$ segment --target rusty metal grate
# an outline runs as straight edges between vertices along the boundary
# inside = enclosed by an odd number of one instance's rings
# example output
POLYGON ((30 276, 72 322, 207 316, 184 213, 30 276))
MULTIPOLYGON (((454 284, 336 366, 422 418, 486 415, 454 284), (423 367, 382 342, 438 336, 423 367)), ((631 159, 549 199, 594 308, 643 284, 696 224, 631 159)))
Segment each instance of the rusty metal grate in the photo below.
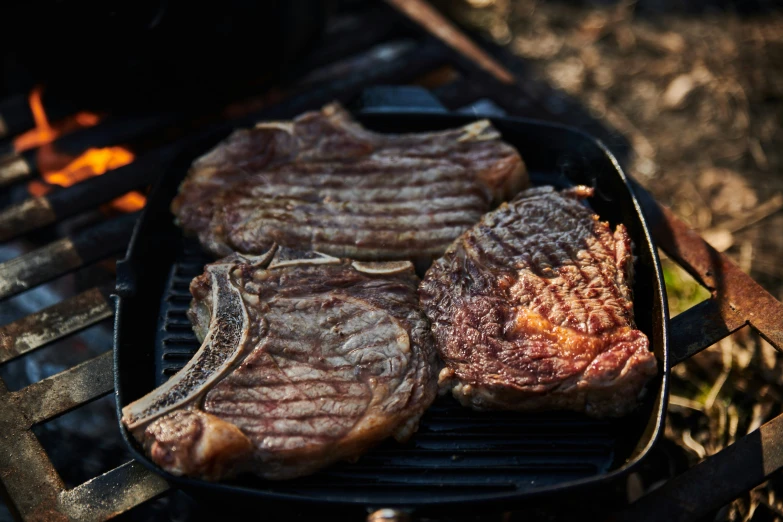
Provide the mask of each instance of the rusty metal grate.
MULTIPOLYGON (((374 32, 352 31, 363 19, 345 24, 347 33, 330 34, 330 44, 319 51, 312 64, 316 71, 301 79, 284 101, 226 125, 313 108, 334 98, 347 100, 368 86, 381 83, 415 83, 430 88, 448 108, 471 104, 519 115, 559 119, 543 110, 535 90, 514 80, 513 73, 470 43, 459 31, 451 27, 421 1, 393 0, 393 4, 426 30, 411 31, 402 18, 381 10, 361 15, 381 29, 374 32)), ((168 491, 169 485, 133 460, 70 489, 65 484, 31 428, 106 395, 113 391, 113 372, 109 345, 103 354, 13 392, 0 379, 0 484, 13 513, 22 520, 107 520, 168 491)), ((637 190, 659 246, 711 292, 711 298, 672 319, 673 358, 676 364, 748 324, 778 349, 783 348, 783 305, 640 188, 637 190)), ((719 507, 759 483, 783 465, 783 415, 618 513, 619 518, 690 520, 719 507)), ((150 183, 179 150, 176 142, 160 145, 127 166, 40 198, 31 198, 0 211, 0 241, 8 241, 84 213, 120 195, 150 183)), ((56 278, 117 256, 126 246, 137 215, 129 214, 103 221, 0 264, 0 300, 4 300, 56 278)), ((114 314, 108 286, 96 286, 0 328, 0 366, 110 318, 114 314)), ((0 160, 0 187, 36 176, 37 170, 33 156, 14 155, 0 160)), ((153 132, 147 121, 127 124, 142 133, 153 132)))

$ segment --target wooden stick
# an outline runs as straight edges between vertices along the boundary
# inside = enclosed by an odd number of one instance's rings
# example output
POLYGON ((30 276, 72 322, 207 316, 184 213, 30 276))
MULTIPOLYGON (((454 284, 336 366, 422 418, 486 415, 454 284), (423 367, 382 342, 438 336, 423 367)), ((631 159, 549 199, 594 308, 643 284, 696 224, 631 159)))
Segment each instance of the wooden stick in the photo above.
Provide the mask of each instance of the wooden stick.
POLYGON ((501 82, 511 85, 515 80, 513 74, 496 60, 468 38, 453 24, 424 0, 386 0, 389 4, 420 25, 427 31, 437 37, 456 51, 470 59, 501 82))

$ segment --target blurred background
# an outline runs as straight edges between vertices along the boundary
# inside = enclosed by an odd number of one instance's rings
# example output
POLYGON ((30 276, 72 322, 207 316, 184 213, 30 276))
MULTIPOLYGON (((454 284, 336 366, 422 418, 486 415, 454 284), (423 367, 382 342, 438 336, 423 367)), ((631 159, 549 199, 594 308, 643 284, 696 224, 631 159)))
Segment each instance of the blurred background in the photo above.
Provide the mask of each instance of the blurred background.
MULTIPOLYGON (((522 89, 543 108, 531 107, 531 116, 547 114, 596 134, 624 161, 627 171, 717 249, 724 252, 779 300, 783 300, 783 4, 778 0, 432 0, 432 4, 495 54, 507 57, 522 89)), ((78 111, 139 115, 142 111, 175 113, 176 130, 185 132, 198 121, 191 108, 219 107, 239 96, 258 96, 241 107, 243 111, 256 110, 276 97, 270 78, 283 84, 335 59, 316 52, 324 18, 331 12, 373 2, 360 0, 298 0, 255 2, 236 0, 205 4, 172 0, 143 0, 136 2, 99 2, 95 0, 34 0, 0 3, 0 100, 21 99, 24 110, 36 85, 46 85, 43 102, 53 120, 78 111)), ((783 411, 783 356, 747 327, 675 368, 666 435, 651 463, 630 476, 626 486, 629 502, 709 455, 714 454, 783 411)), ((783 475, 777 476, 721 510, 714 520, 747 521, 783 520, 783 475)), ((709 297, 708 292, 662 254, 672 317, 709 297)), ((101 439, 117 439, 116 424, 96 421, 90 424, 73 412, 35 431, 44 444, 62 442, 71 432, 91 430, 101 439)), ((91 460, 83 457, 70 478, 76 485, 125 458, 107 450, 91 460)), ((26 358, 26 373, 6 371, 2 376, 14 389, 61 370, 34 365, 45 358, 26 358)), ((90 418, 114 417, 111 397, 88 406, 90 418)), ((110 325, 91 331, 84 344, 110 346, 110 325)), ((316 74, 303 82, 306 88, 325 80, 316 74)), ((0 521, 11 518, 0 506, 0 521)), ((353 31, 372 31, 375 27, 356 27, 353 31)), ((348 75, 338 67, 329 74, 348 75)), ((162 501, 150 508, 163 512, 162 501)))
MULTIPOLYGON (((632 145, 627 171, 701 234, 714 248, 723 251, 778 299, 783 299, 783 34, 783 4, 772 0, 736 1, 721 0, 557 1, 517 0, 437 0, 434 4, 462 25, 528 64, 531 76, 589 111, 589 115, 622 134, 632 145)), ((783 366, 781 354, 747 327, 675 368, 665 447, 671 469, 693 464, 718 451, 780 413, 783 396, 783 366)), ((778 476, 720 511, 716 520, 783 520, 783 480, 778 476)), ((706 299, 710 295, 676 264, 663 260, 672 316, 706 299)), ((643 471, 628 480, 629 498, 655 485, 643 471)))

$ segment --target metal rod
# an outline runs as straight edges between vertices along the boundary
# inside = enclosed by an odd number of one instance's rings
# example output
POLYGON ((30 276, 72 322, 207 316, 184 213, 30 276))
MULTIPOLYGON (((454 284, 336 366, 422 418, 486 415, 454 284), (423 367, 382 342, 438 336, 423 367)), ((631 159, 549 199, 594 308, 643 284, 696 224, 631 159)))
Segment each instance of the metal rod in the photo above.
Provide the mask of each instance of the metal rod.
POLYGON ((113 315, 113 307, 108 297, 109 288, 93 288, 91 289, 6 325, 0 328, 0 364, 9 361, 21 355, 42 347, 56 340, 84 329, 113 315))
POLYGON ((56 222, 62 219, 87 211, 135 189, 143 188, 153 182, 162 174, 176 151, 176 147, 171 146, 159 149, 138 159, 130 164, 66 188, 60 189, 44 197, 32 198, 21 203, 10 207, 0 213, 0 241, 6 241, 56 222))
POLYGON ((6 298, 22 292, 38 284, 49 280, 80 267, 84 263, 78 254, 73 243, 70 238, 63 238, 44 247, 13 259, 0 265, 0 298, 6 298))
POLYGON ((72 237, 67 237, 1 264, 0 265, 0 299, 10 297, 90 263, 122 250, 127 244, 137 217, 137 213, 123 215, 116 219, 99 224, 72 237))
POLYGON ((698 353, 743 327, 747 322, 738 318, 735 314, 722 310, 722 303, 714 298, 710 298, 677 315, 671 320, 670 337, 670 359, 672 367, 698 353))
POLYGON ((163 127, 170 126, 183 119, 183 115, 176 113, 155 113, 153 114, 136 114, 120 117, 108 118, 91 127, 84 128, 65 135, 47 145, 53 148, 54 152, 75 156, 83 153, 89 148, 99 148, 120 145, 131 142, 142 137, 149 139, 150 135, 160 131, 163 127))
POLYGON ((0 159, 0 188, 25 179, 31 176, 35 169, 33 165, 26 156, 14 154, 14 155, 0 159))
POLYGON ((501 82, 508 84, 515 83, 515 78, 511 72, 462 33, 459 29, 424 0, 385 0, 390 4, 452 48, 474 62, 501 82))
POLYGON ((113 390, 113 364, 112 351, 110 350, 100 355, 53 376, 32 384, 18 391, 11 393, 9 398, 24 415, 27 429, 31 426, 67 412, 102 396, 113 390))
POLYGON ((97 125, 81 129, 63 136, 50 143, 18 153, 12 152, 8 154, 0 150, 0 187, 24 180, 39 173, 36 159, 40 150, 45 147, 57 154, 76 157, 91 148, 100 148, 121 145, 138 141, 142 138, 148 142, 156 137, 160 143, 167 141, 161 135, 164 129, 170 127, 184 116, 173 113, 162 113, 110 119, 97 125))
POLYGON ((170 487, 165 480, 135 461, 131 461, 72 489, 62 492, 59 499, 60 510, 72 520, 78 520, 84 522, 100 522, 114 517, 167 491, 170 487))
MULTIPOLYGON (((668 209, 658 204, 646 190, 635 184, 634 188, 658 245, 713 294, 712 299, 693 308, 678 322, 678 315, 672 322, 674 335, 672 342, 675 363, 748 323, 780 351, 783 347, 783 303, 778 301, 726 257, 713 248, 668 209), (695 316, 700 313, 704 314, 700 326, 695 316)), ((682 521, 696 520, 723 506, 762 482, 773 473, 783 468, 783 416, 778 416, 770 422, 646 495, 616 516, 616 520, 659 520, 682 521)))
POLYGON ((649 493, 613 518, 618 521, 625 520, 637 522, 665 520, 671 522, 682 522, 698 520, 713 511, 720 508, 764 481, 773 473, 783 467, 783 415, 777 417, 718 453, 710 457, 649 493))
MULTIPOLYGON (((730 331, 734 326, 748 322, 767 340, 779 350, 783 350, 783 305, 729 259, 705 242, 697 232, 691 229, 668 209, 656 203, 649 195, 640 198, 656 243, 707 289, 711 291, 720 309, 720 315, 730 331)), ((635 187, 636 194, 641 194, 643 189, 635 187)))
POLYGON ((58 495, 64 488, 64 484, 35 435, 26 427, 29 423, 18 409, 15 401, 10 400, 9 393, 4 382, 0 379, 0 456, 0 481, 13 502, 12 507, 18 516, 26 520, 61 520, 62 516, 58 513, 57 506, 58 495))
POLYGON ((0 241, 6 241, 35 229, 43 227, 56 221, 57 217, 54 212, 49 201, 46 197, 35 197, 11 206, 0 212, 0 241))
MULTIPOLYGON (((47 198, 58 219, 63 219, 94 208, 98 206, 135 189, 141 188, 155 181, 166 169, 170 160, 179 149, 174 146, 168 146, 156 150, 144 155, 127 165, 52 193, 47 198)), ((2 218, 0 213, 0 223, 2 218)))

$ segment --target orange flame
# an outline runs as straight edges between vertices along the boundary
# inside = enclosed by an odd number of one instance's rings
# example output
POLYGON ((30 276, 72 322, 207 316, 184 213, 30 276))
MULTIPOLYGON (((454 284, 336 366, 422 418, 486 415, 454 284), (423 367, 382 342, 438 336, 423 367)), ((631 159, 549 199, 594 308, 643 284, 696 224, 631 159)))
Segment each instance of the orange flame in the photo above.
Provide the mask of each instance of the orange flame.
MULTIPOLYGON (((49 144, 63 134, 77 129, 96 125, 101 119, 98 115, 87 112, 81 112, 65 120, 54 127, 50 124, 41 100, 42 88, 36 87, 31 93, 29 99, 30 107, 37 127, 14 139, 14 149, 19 152, 35 147, 40 147, 36 154, 43 181, 31 181, 27 187, 32 196, 42 196, 51 191, 53 185, 66 187, 131 163, 134 159, 134 154, 126 148, 120 147, 91 148, 74 159, 60 154, 49 144)), ((122 212, 132 212, 144 207, 146 198, 138 192, 131 192, 112 201, 108 206, 122 212)))
POLYGON ((100 175, 109 170, 115 169, 133 162, 134 156, 130 151, 121 147, 107 147, 99 149, 91 148, 68 164, 64 169, 43 173, 44 179, 51 184, 67 187, 91 177, 100 175))
POLYGON ((29 95, 29 103, 36 127, 15 138, 13 144, 17 153, 50 143, 62 135, 83 128, 94 126, 100 121, 100 117, 96 114, 89 112, 81 112, 62 121, 53 126, 50 123, 45 112, 41 98, 43 90, 41 87, 35 87, 29 95))
MULTIPOLYGON (((42 176, 46 184, 39 181, 34 181, 29 184, 29 192, 35 196, 43 196, 51 190, 51 185, 57 185, 63 187, 67 187, 90 178, 104 174, 106 171, 115 169, 131 163, 134 159, 134 154, 124 147, 107 147, 98 149, 93 148, 89 149, 60 170, 48 171, 43 171, 42 176)), ((131 192, 114 200, 109 204, 112 208, 124 212, 131 212, 143 208, 146 200, 144 196, 137 192, 131 192)))

